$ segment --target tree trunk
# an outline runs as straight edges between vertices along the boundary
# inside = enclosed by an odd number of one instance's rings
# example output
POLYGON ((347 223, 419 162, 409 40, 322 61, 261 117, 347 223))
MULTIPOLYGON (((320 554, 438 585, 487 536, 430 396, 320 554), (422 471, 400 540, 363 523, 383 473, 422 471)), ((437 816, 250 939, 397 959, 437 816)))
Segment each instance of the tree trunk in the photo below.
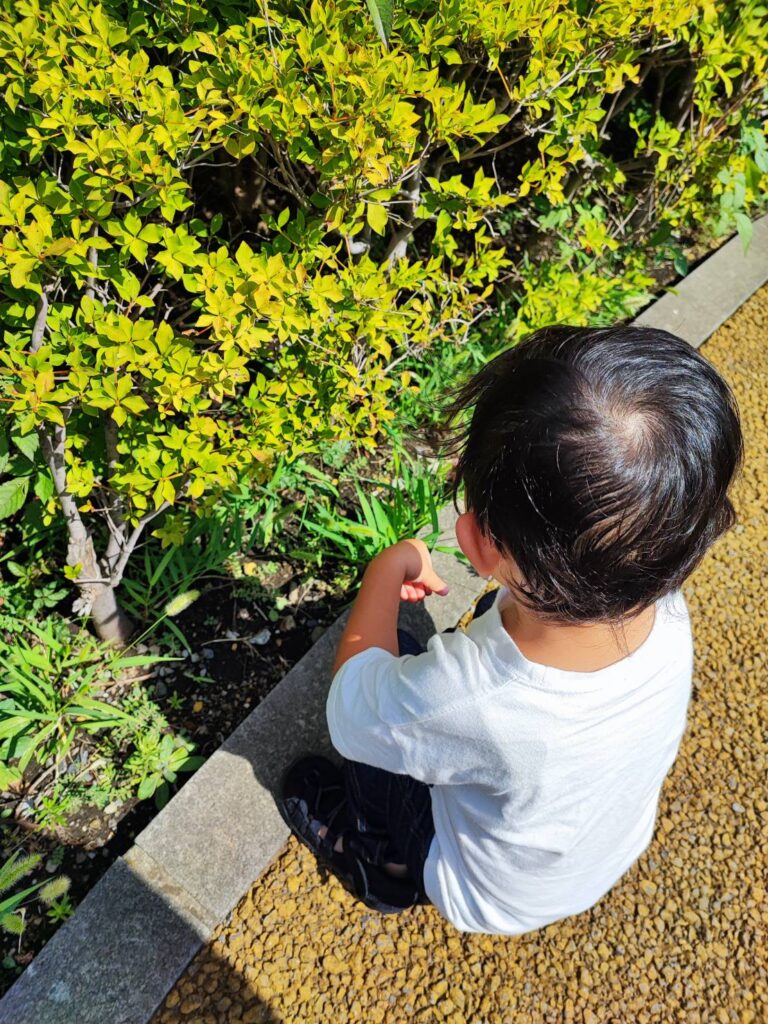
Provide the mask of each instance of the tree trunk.
POLYGON ((106 575, 96 555, 91 535, 80 522, 70 523, 67 561, 70 566, 80 565, 82 582, 75 581, 79 589, 79 596, 73 606, 73 612, 90 616, 97 634, 100 639, 122 646, 128 642, 134 631, 134 624, 120 607, 117 601, 114 582, 107 582, 111 576, 106 575))
POLYGON ((100 639, 113 643, 118 646, 123 646, 128 643, 134 631, 134 624, 118 604, 114 587, 106 585, 96 585, 91 612, 93 625, 100 639))

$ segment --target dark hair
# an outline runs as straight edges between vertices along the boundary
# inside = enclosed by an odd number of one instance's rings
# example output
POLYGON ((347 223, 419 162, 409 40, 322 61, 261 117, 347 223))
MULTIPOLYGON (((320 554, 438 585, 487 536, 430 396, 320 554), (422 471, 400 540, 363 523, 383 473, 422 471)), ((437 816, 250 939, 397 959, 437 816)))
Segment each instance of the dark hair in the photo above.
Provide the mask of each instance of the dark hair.
POLYGON ((737 517, 726 493, 744 456, 737 404, 730 389, 712 365, 684 341, 666 331, 639 327, 586 328, 558 326, 545 328, 492 360, 461 388, 448 413, 452 422, 462 410, 474 408, 468 428, 454 439, 452 451, 459 453, 454 486, 454 502, 464 486, 467 508, 474 512, 484 533, 519 566, 524 582, 515 595, 542 618, 565 622, 612 622, 641 611, 683 583, 715 540, 735 523, 737 517))

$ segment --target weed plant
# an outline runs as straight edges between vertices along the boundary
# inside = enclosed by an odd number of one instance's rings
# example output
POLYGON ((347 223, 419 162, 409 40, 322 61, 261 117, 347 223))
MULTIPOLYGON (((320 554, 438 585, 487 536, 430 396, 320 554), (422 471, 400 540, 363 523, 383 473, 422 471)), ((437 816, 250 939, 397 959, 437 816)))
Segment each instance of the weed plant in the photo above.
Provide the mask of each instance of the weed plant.
POLYGON ((40 765, 52 758, 54 769, 65 758, 78 734, 100 732, 131 720, 127 712, 100 698, 111 682, 127 669, 149 664, 156 659, 147 656, 114 654, 105 658, 104 645, 87 635, 73 635, 60 620, 49 619, 40 624, 28 623, 27 629, 34 639, 30 641, 26 636, 16 636, 12 645, 0 650, 0 666, 4 673, 2 691, 5 696, 0 702, 0 764, 4 771, 3 782, 19 781, 33 759, 40 765))
POLYGON ((33 894, 42 902, 53 910, 57 918, 61 920, 67 908, 71 911, 71 905, 68 900, 63 905, 70 882, 66 876, 60 876, 56 878, 35 883, 15 892, 11 892, 22 880, 30 875, 39 864, 42 858, 36 854, 27 854, 17 851, 8 858, 0 867, 0 929, 13 935, 21 935, 24 929, 24 906, 33 894))

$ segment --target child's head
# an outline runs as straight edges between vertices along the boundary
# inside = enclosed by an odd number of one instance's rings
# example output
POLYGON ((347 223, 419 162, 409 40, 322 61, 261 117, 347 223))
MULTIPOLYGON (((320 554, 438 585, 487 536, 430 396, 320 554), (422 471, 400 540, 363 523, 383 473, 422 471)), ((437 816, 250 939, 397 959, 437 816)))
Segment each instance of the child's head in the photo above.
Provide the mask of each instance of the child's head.
POLYGON ((633 327, 603 328, 549 327, 496 357, 462 388, 451 414, 473 408, 470 425, 459 441, 455 496, 463 485, 468 513, 456 529, 461 545, 479 572, 500 576, 530 610, 545 619, 560 622, 613 622, 643 610, 683 583, 715 539, 735 523, 735 513, 726 492, 742 460, 742 441, 737 406, 730 390, 713 366, 682 340, 661 330, 633 327))

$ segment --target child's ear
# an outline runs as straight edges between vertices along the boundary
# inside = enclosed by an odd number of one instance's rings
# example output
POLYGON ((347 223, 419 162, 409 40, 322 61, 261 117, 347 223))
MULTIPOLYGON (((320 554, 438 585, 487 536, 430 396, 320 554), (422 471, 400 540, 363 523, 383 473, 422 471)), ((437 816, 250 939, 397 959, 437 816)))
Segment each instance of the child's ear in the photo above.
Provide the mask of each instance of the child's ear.
POLYGON ((456 536, 461 549, 479 575, 488 577, 496 573, 501 559, 501 554, 491 539, 485 535, 481 529, 476 517, 472 511, 468 511, 458 517, 456 524, 456 536))

